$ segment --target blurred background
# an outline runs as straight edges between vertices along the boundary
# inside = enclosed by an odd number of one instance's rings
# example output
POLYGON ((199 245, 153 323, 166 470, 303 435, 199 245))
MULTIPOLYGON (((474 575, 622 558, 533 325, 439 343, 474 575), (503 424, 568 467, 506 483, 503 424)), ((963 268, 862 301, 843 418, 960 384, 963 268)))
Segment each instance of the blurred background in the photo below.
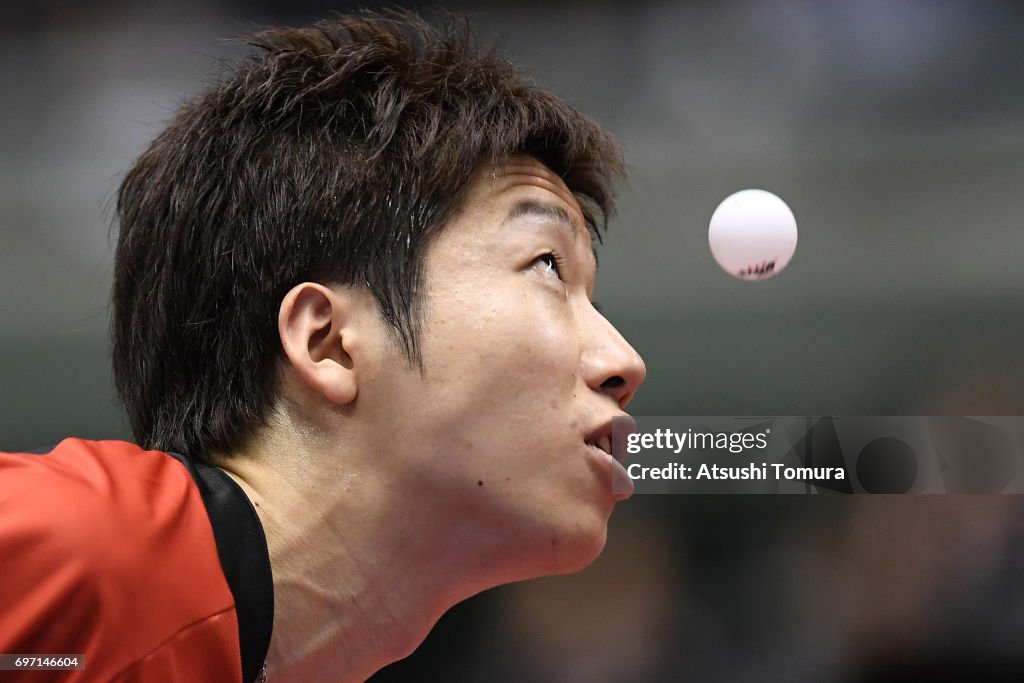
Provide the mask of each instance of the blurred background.
MULTIPOLYGON (((485 42, 496 41, 539 82, 606 124, 622 142, 633 170, 601 255, 597 297, 609 317, 647 360, 648 380, 630 409, 637 415, 1024 415, 1024 40, 1024 3, 975 0, 923 2, 548 2, 445 4, 471 16, 485 42), (789 268, 768 282, 742 283, 720 271, 707 249, 707 221, 723 197, 751 186, 783 196, 796 214, 801 240, 789 268)), ((1016 496, 813 496, 637 496, 615 512, 605 554, 584 573, 495 589, 450 611, 416 655, 377 674, 380 681, 835 681, 1024 679, 1024 506, 1016 496)), ((182 101, 212 79, 240 49, 221 40, 270 24, 298 25, 352 6, 321 0, 108 0, 89 2, 5 2, 0 36, 0 449, 14 450, 53 443, 64 437, 129 438, 110 380, 107 330, 112 246, 111 201, 122 175, 182 101)))

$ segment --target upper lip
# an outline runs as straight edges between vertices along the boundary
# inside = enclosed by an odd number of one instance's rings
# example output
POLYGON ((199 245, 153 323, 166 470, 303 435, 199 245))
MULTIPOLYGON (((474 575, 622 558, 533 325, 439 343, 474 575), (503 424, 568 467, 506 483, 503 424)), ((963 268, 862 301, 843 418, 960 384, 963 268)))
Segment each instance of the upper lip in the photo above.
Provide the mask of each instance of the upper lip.
MULTIPOLYGON (((625 460, 625 452, 613 453, 612 441, 613 429, 613 419, 610 418, 588 434, 585 439, 585 442, 595 446, 611 455, 621 462, 625 460)), ((620 418, 627 421, 626 426, 628 431, 635 431, 635 421, 626 414, 612 416, 617 419, 620 418)))

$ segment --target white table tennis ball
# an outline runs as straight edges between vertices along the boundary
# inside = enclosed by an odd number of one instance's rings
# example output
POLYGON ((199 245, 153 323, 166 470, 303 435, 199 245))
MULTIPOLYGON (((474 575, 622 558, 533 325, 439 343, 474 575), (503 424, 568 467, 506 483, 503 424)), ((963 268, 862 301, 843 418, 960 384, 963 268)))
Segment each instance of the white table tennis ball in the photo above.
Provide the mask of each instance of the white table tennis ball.
POLYGON ((795 252, 798 236, 795 217, 785 202, 776 195, 760 189, 747 189, 735 193, 723 200, 711 217, 708 236, 711 252, 720 266, 731 275, 741 280, 761 280, 774 276, 784 269, 795 252))

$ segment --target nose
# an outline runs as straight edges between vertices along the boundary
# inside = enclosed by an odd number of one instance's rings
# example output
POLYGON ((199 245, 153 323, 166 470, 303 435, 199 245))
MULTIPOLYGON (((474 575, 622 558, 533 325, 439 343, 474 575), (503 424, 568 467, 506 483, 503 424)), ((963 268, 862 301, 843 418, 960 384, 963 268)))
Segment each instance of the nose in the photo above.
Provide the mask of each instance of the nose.
POLYGON ((583 376, 590 388, 612 398, 621 409, 625 409, 646 377, 646 367, 642 358, 609 321, 595 309, 591 309, 592 314, 588 317, 590 329, 587 334, 588 341, 582 355, 583 376))

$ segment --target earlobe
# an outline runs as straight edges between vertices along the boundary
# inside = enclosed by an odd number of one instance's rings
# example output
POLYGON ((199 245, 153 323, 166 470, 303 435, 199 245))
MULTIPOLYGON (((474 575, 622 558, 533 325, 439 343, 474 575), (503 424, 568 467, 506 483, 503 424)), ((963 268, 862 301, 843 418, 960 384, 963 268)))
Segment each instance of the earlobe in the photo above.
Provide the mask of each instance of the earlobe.
POLYGON ((314 393, 333 403, 341 405, 351 403, 357 395, 356 367, 351 352, 357 333, 352 324, 353 304, 345 294, 319 284, 307 282, 294 286, 283 299, 279 311, 278 329, 285 357, 299 380, 314 393))

